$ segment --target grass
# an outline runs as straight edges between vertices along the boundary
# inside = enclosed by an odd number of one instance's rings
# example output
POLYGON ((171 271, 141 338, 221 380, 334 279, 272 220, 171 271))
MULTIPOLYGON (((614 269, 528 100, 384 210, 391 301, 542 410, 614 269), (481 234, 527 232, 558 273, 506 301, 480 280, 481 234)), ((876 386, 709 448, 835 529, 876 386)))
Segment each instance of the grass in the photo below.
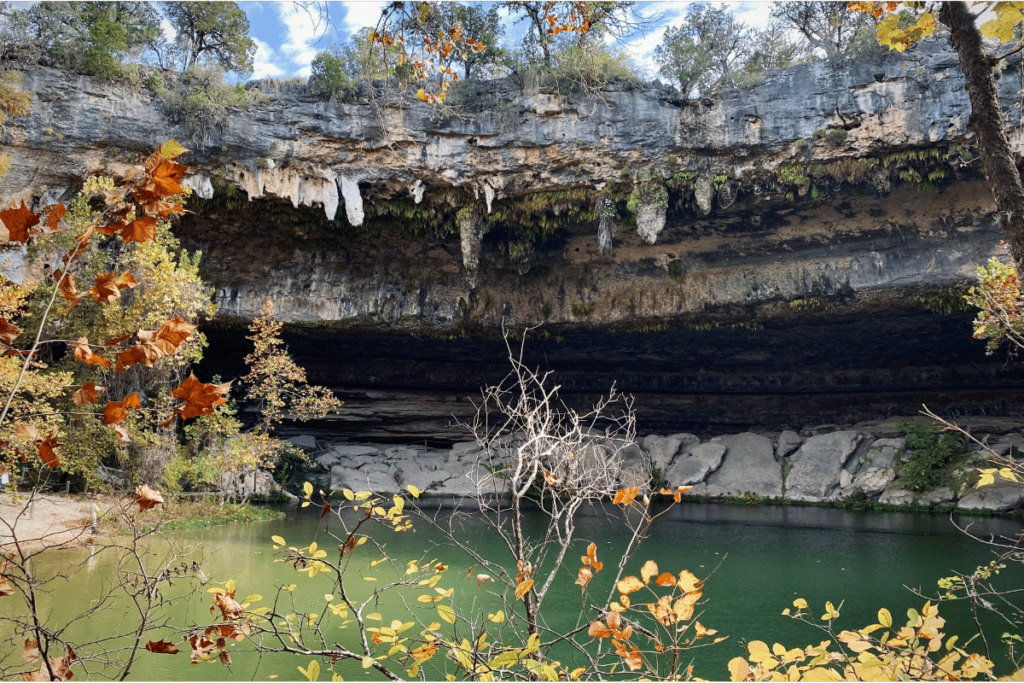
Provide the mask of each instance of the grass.
MULTIPOLYGON (((245 523, 277 520, 284 514, 277 510, 251 505, 226 504, 222 506, 213 499, 174 499, 168 496, 169 502, 165 510, 161 507, 146 511, 136 513, 144 531, 151 530, 158 521, 163 523, 162 529, 166 531, 186 531, 239 523, 245 523)), ((102 526, 105 533, 123 535, 129 533, 122 523, 115 522, 112 515, 102 526)))

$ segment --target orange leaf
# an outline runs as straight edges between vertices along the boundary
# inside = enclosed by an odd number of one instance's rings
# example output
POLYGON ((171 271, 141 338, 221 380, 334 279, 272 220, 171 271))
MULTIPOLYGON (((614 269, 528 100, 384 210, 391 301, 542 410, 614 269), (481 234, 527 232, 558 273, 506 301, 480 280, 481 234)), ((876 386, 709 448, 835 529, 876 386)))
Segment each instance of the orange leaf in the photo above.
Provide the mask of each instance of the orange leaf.
POLYGON ((321 518, 325 516, 332 511, 332 507, 330 503, 329 503, 322 505, 322 511, 321 518))
POLYGON ((129 333, 124 335, 106 340, 104 343, 105 346, 115 346, 125 341, 131 337, 133 333, 129 333))
POLYGON ((41 460, 51 469, 55 469, 61 466, 56 449, 59 445, 56 438, 57 431, 56 427, 49 437, 39 443, 37 447, 38 454, 41 460))
POLYGON ((639 492, 639 488, 625 488, 617 490, 612 504, 620 505, 628 505, 632 504, 639 492))
POLYGON ((165 505, 164 500, 159 492, 148 487, 148 485, 143 485, 135 489, 136 501, 139 503, 140 511, 152 508, 158 505, 165 505))
POLYGON ((99 365, 104 368, 109 368, 110 364, 107 360, 93 353, 88 343, 87 337, 82 337, 77 340, 73 356, 75 360, 79 360, 89 365, 99 365))
POLYGON ((112 272, 98 274, 95 279, 95 286, 86 292, 86 296, 90 296, 96 301, 101 303, 105 302, 110 303, 119 299, 121 290, 134 288, 139 284, 135 279, 132 274, 127 272, 120 275, 116 275, 112 272))
POLYGON ((534 585, 534 579, 526 579, 517 585, 515 591, 515 599, 518 600, 522 599, 534 585))
POLYGON ((103 387, 97 387, 94 382, 87 382, 81 386, 81 388, 73 394, 73 401, 76 406, 81 406, 87 403, 92 404, 98 403, 98 397, 97 392, 103 390, 103 387))
POLYGON ((77 289, 75 277, 74 273, 67 273, 59 269, 53 272, 54 279, 65 300, 71 300, 76 301, 80 298, 81 294, 77 289))
POLYGON ((5 318, 0 318, 0 342, 7 346, 13 346, 14 339, 21 333, 22 329, 10 323, 5 318))
POLYGON ((14 241, 26 243, 29 236, 29 230, 40 222, 40 218, 26 207, 23 200, 21 206, 13 208, 0 212, 0 219, 7 228, 9 233, 9 241, 14 241))
POLYGON ((127 411, 130 409, 140 409, 140 403, 138 393, 133 393, 121 401, 109 401, 105 407, 102 424, 117 424, 127 417, 127 411))
POLYGON ((114 369, 118 372, 123 372, 126 368, 134 365, 141 364, 147 367, 152 367, 155 361, 166 354, 162 352, 152 343, 139 343, 123 351, 119 355, 114 369))
POLYGON ((157 338, 167 341, 176 348, 196 329, 196 326, 186 322, 183 318, 179 317, 175 319, 168 319, 157 332, 157 338))
POLYGON ((193 374, 183 382, 170 394, 186 403, 181 413, 183 419, 188 419, 202 415, 214 414, 214 405, 224 404, 228 401, 224 396, 230 388, 230 382, 219 385, 200 383, 193 374))
POLYGON ((141 216, 130 223, 120 231, 120 236, 123 242, 127 243, 132 242, 136 242, 143 243, 156 241, 156 233, 155 228, 157 221, 156 217, 150 216, 141 216))
POLYGON ((611 637, 612 632, 604 622, 600 621, 596 621, 591 623, 588 629, 588 635, 595 638, 602 638, 611 637))
POLYGON ((62 262, 67 266, 77 260, 84 252, 88 245, 92 234, 95 230, 95 225, 90 225, 79 237, 75 245, 70 252, 64 255, 62 262))
POLYGON ((581 567, 578 571, 578 577, 574 584, 582 586, 580 587, 585 587, 593 577, 593 572, 589 569, 585 567, 581 567))
POLYGON ((180 651, 172 644, 164 640, 159 641, 150 641, 145 647, 146 650, 153 653, 164 654, 176 654, 180 651))
POLYGON ((59 223, 66 213, 66 209, 62 201, 57 204, 48 206, 44 210, 44 214, 43 221, 44 225, 52 231, 57 231, 59 227, 59 223))
POLYGON ((670 587, 676 585, 676 581, 675 577, 672 573, 666 572, 659 575, 655 581, 656 585, 664 587, 670 587))
POLYGON ((232 621, 241 617, 244 611, 240 604, 228 593, 213 593, 213 599, 214 605, 220 609, 224 621, 232 621))

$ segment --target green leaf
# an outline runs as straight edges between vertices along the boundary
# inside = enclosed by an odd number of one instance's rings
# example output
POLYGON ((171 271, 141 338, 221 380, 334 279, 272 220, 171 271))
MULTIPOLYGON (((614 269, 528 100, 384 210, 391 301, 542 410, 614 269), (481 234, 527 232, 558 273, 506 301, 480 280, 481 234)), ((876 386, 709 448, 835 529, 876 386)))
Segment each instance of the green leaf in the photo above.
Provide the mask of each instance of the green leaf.
POLYGON ((172 138, 161 145, 160 150, 162 156, 167 159, 173 159, 190 150, 183 146, 172 138))

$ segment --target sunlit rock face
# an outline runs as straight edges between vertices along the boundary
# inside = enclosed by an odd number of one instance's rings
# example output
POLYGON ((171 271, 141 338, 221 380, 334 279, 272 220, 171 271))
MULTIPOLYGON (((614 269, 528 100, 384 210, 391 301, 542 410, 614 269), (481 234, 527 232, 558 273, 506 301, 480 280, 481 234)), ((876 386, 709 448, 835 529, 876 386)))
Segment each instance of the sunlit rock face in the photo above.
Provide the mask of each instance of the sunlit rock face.
MULTIPOLYGON (((0 182, 3 197, 37 206, 73 193, 85 173, 120 173, 171 136, 195 148, 184 156, 194 194, 176 229, 187 248, 203 250, 203 268, 220 308, 221 363, 245 355, 236 323, 253 317, 268 299, 289 327, 291 347, 317 379, 347 393, 351 412, 343 425, 390 434, 444 434, 452 402, 505 375, 506 360, 499 329, 546 325, 526 347, 532 361, 557 370, 560 383, 580 401, 614 383, 638 395, 637 414, 653 430, 738 430, 829 421, 843 423, 915 410, 926 398, 933 409, 974 413, 1019 411, 1020 370, 973 341, 960 296, 978 264, 997 253, 1001 235, 967 123, 971 112, 954 53, 937 42, 869 64, 805 64, 771 73, 760 86, 690 102, 666 87, 613 85, 598 93, 520 92, 506 82, 466 83, 453 90, 451 113, 438 112, 399 90, 363 89, 348 103, 319 102, 300 88, 253 82, 266 95, 263 104, 231 114, 201 145, 169 117, 156 95, 43 68, 28 71, 22 84, 35 92, 31 114, 7 122, 2 137, 13 168, 0 182)), ((1018 101, 1013 78, 998 81, 1006 107, 1018 101)), ((5 273, 30 268, 12 247, 5 273)), ((1018 151, 1024 144, 1019 125, 1008 130, 1018 151)))

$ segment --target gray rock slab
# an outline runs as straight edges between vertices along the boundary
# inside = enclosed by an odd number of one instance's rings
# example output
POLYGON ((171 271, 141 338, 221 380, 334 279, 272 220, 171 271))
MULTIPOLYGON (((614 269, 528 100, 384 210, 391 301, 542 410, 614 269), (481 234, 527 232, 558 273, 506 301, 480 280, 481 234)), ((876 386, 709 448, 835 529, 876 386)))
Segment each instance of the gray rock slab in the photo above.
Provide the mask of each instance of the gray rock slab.
POLYGON ((791 430, 785 430, 777 437, 776 454, 777 458, 786 457, 800 447, 803 443, 803 439, 795 432, 791 430))
POLYGON ((315 458, 315 462, 323 468, 328 469, 339 463, 339 458, 331 452, 325 454, 315 458))
POLYGON ((445 471, 438 471, 419 469, 400 470, 396 476, 396 480, 403 489, 408 486, 412 485, 423 491, 433 492, 441 485, 448 480, 452 478, 451 474, 445 471))
POLYGON ((677 433, 675 434, 669 435, 669 438, 679 439, 680 443, 680 447, 677 453, 683 453, 688 452, 691 448, 700 444, 701 443, 700 438, 695 435, 687 433, 677 433))
POLYGON ((467 442, 457 443, 452 446, 449 452, 450 455, 458 459, 482 451, 482 447, 475 441, 469 441, 467 442))
POLYGON ((300 448, 311 450, 317 447, 316 439, 311 435, 299 435, 288 438, 288 442, 291 444, 300 448))
POLYGON ((740 496, 748 492, 764 497, 781 497, 783 484, 781 468, 774 456, 774 451, 771 441, 764 437, 749 432, 737 435, 717 437, 711 443, 719 443, 727 448, 724 460, 718 470, 707 478, 707 496, 740 496))
POLYGON ((976 489, 966 494, 959 500, 958 507, 964 509, 980 509, 998 511, 1007 511, 1019 508, 1024 504, 1024 487, 1016 484, 1006 485, 997 484, 976 489))
POLYGON ((643 441, 643 447, 650 455, 652 467, 659 469, 661 472, 665 472, 671 464, 683 442, 680 438, 674 436, 664 437, 657 435, 647 435, 643 441))
POLYGON ((373 455, 358 455, 352 458, 351 458, 357 467, 362 467, 371 464, 381 464, 385 461, 378 452, 373 455))
POLYGON ((381 495, 392 495, 401 491, 403 487, 399 486, 394 477, 385 471, 374 470, 367 472, 336 466, 332 468, 330 485, 332 489, 337 490, 347 488, 354 491, 363 490, 368 490, 381 495))
POLYGON ((679 455, 663 476, 671 487, 691 485, 703 482, 709 474, 719 469, 726 454, 726 446, 721 443, 706 443, 690 447, 689 452, 684 455, 679 455))
POLYGON ((786 497, 797 500, 824 500, 839 485, 840 472, 843 466, 854 452, 863 435, 855 431, 839 431, 811 437, 789 458, 791 468, 786 479, 786 497))
POLYGON ((939 487, 935 489, 921 494, 916 497, 916 501, 921 504, 950 504, 956 502, 958 496, 948 487, 939 487))
POLYGON ((339 457, 349 457, 354 459, 360 456, 377 455, 380 453, 380 449, 374 446, 356 445, 337 445, 331 449, 334 454, 339 457))

